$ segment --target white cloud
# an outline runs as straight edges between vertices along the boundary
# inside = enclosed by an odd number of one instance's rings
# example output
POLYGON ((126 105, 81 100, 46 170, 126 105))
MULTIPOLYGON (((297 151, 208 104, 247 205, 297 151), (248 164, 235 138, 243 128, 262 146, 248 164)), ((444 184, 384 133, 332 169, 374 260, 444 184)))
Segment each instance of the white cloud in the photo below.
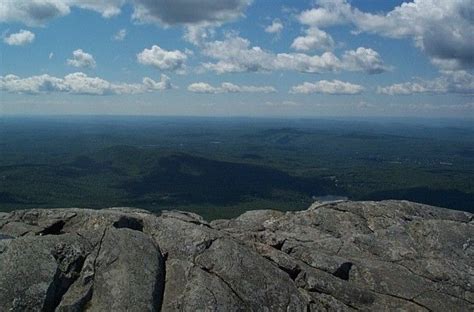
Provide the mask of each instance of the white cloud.
POLYGON ((265 32, 273 34, 278 34, 282 31, 284 27, 282 23, 279 19, 274 19, 272 22, 272 24, 264 28, 265 32))
POLYGON ((0 90, 9 92, 14 93, 27 93, 31 94, 43 92, 58 91, 64 90, 63 80, 59 78, 54 77, 47 75, 34 76, 26 78, 21 78, 15 75, 8 75, 4 76, 0 76, 0 90))
POLYGON ((320 50, 332 50, 335 44, 333 38, 327 33, 315 27, 312 27, 306 30, 306 35, 297 37, 293 42, 291 46, 294 49, 300 51, 306 51, 319 49, 320 50))
POLYGON ((325 80, 321 80, 314 83, 306 82, 302 84, 295 86, 291 87, 290 93, 297 93, 308 94, 313 93, 336 94, 357 94, 361 93, 365 88, 360 85, 354 84, 337 80, 329 81, 325 80))
POLYGON ((208 26, 210 25, 188 25, 185 30, 184 39, 189 42, 197 46, 200 46, 214 36, 215 32, 215 28, 208 26))
POLYGON ((78 50, 73 51, 73 58, 67 60, 68 65, 76 67, 89 68, 95 68, 96 66, 96 62, 94 58, 91 54, 85 52, 81 49, 76 49, 78 50))
POLYGON ((65 76, 62 82, 64 87, 61 91, 68 90, 68 92, 76 94, 86 94, 101 95, 113 92, 113 85, 107 81, 103 79, 96 77, 89 77, 85 74, 80 72, 76 72, 65 76))
POLYGON ((215 60, 214 64, 210 62, 203 64, 203 68, 220 74, 232 72, 253 72, 281 70, 287 70, 311 73, 315 73, 336 72, 341 70, 356 71, 363 71, 370 74, 377 73, 387 70, 377 52, 373 50, 365 48, 359 48, 355 51, 346 51, 342 59, 339 58, 331 52, 326 52, 321 55, 309 55, 301 53, 280 53, 276 54, 265 50, 257 46, 251 46, 249 40, 233 35, 229 35, 225 40, 209 42, 203 45, 203 54, 215 60))
POLYGON ((148 77, 143 78, 142 82, 145 87, 146 90, 166 90, 174 88, 175 87, 171 84, 170 79, 167 75, 163 74, 161 74, 161 78, 159 82, 157 82, 152 79, 148 77))
POLYGON ((185 27, 185 32, 183 38, 187 41, 197 46, 201 46, 207 41, 214 37, 215 33, 216 33, 215 28, 207 25, 190 25, 185 27))
POLYGON ((344 52, 342 60, 348 70, 357 71, 364 71, 370 74, 376 74, 381 73, 390 69, 386 66, 385 66, 379 54, 375 51, 369 48, 360 47, 354 50, 344 52))
POLYGON ((369 32, 392 38, 412 38, 417 46, 427 54, 434 64, 444 69, 456 69, 474 66, 474 23, 472 22, 473 6, 472 0, 416 0, 404 3, 385 14, 375 14, 363 12, 353 7, 345 0, 317 0, 318 7, 304 11, 298 16, 298 20, 303 24, 316 27, 325 27, 338 24, 348 23, 354 25, 359 32, 369 32))
MULTIPOLYGON (((384 87, 379 87, 377 88, 377 92, 381 94, 394 95, 407 95, 417 93, 422 93, 427 92, 430 90, 424 84, 413 82, 407 82, 405 83, 399 83, 384 87)), ((434 92, 436 90, 431 89, 431 92, 434 92)), ((435 92, 439 92, 439 89, 438 91, 435 92)))
POLYGON ((188 86, 188 91, 196 93, 205 93, 212 94, 219 93, 219 88, 211 86, 210 84, 202 82, 196 82, 198 83, 193 83, 188 86))
POLYGON ((92 10, 97 12, 101 14, 105 18, 109 18, 117 15, 121 13, 121 7, 128 1, 124 0, 99 0, 101 1, 93 0, 63 0, 70 6, 75 6, 84 9, 92 10))
POLYGON ((331 52, 326 52, 321 55, 315 55, 311 56, 306 54, 300 53, 283 53, 277 54, 274 60, 274 69, 279 70, 290 70, 309 73, 317 73, 336 72, 340 70, 344 67, 339 58, 331 52))
POLYGON ((116 41, 123 41, 125 38, 127 34, 127 30, 125 29, 120 29, 118 32, 113 35, 112 39, 116 41))
POLYGON ((218 60, 218 63, 212 63, 204 64, 205 68, 219 73, 232 72, 241 72, 264 71, 272 70, 272 63, 275 56, 265 51, 259 47, 250 47, 250 42, 246 39, 234 36, 230 36, 222 41, 207 42, 203 47, 203 53, 213 59, 218 60))
POLYGON ((303 11, 297 17, 300 23, 305 25, 317 27, 326 27, 344 23, 348 20, 346 18, 348 6, 345 2, 345 0, 336 0, 334 1, 316 1, 322 7, 319 7, 303 11))
POLYGON ((138 62, 144 65, 150 65, 155 67, 161 70, 183 72, 185 68, 185 63, 187 59, 187 55, 184 53, 178 50, 171 51, 165 50, 154 44, 150 49, 145 49, 137 55, 138 62))
POLYGON ((244 92, 249 93, 269 93, 276 92, 275 88, 271 86, 257 86, 237 85, 227 82, 222 83, 220 86, 215 87, 207 83, 201 82, 196 82, 198 83, 193 83, 188 86, 188 91, 196 93, 205 93, 209 94, 226 93, 240 93, 244 92))
POLYGON ((394 95, 409 95, 419 93, 457 93, 474 95, 474 76, 471 74, 463 70, 457 71, 443 71, 441 76, 432 80, 421 80, 410 82, 399 83, 388 86, 377 88, 377 92, 381 94, 394 95))
POLYGON ((29 94, 36 94, 58 92, 62 92, 72 94, 97 95, 128 94, 134 94, 168 89, 173 88, 168 77, 162 74, 160 82, 156 82, 150 78, 145 77, 141 84, 112 83, 98 77, 90 77, 81 72, 76 72, 65 76, 64 78, 59 78, 48 75, 33 76, 25 78, 21 78, 14 75, 0 76, 0 90, 12 93, 29 94))
POLYGON ((30 31, 21 29, 18 33, 16 33, 10 34, 10 35, 4 38, 4 42, 9 45, 21 46, 32 43, 33 42, 35 38, 35 34, 30 31))

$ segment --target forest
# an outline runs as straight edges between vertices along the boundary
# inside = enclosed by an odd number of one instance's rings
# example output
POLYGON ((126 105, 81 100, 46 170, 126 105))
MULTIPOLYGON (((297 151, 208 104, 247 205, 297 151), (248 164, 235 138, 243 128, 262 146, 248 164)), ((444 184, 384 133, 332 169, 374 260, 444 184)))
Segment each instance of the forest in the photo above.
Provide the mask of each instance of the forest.
POLYGON ((341 118, 307 119, 162 117, 104 116, 57 116, 53 117, 2 117, 0 124, 0 211, 38 207, 83 207, 98 208, 120 206, 138 207, 158 212, 162 210, 177 209, 197 212, 209 219, 233 217, 247 210, 258 209, 298 210, 305 208, 320 197, 329 196, 359 200, 404 199, 459 210, 474 212, 474 125, 467 121, 382 118, 348 119, 341 118))

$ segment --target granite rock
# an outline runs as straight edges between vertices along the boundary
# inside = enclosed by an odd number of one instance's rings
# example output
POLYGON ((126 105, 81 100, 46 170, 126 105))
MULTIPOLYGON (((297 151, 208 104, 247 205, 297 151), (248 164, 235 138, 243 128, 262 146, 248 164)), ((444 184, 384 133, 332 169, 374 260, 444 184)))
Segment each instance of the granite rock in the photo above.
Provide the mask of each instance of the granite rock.
POLYGON ((234 219, 208 221, 190 212, 166 211, 158 215, 134 208, 113 208, 97 210, 71 208, 22 210, 0 215, 0 311, 351 311, 355 310, 378 311, 474 311, 474 223, 472 214, 402 201, 362 202, 341 201, 328 203, 315 203, 305 211, 285 212, 270 210, 250 211, 234 219))

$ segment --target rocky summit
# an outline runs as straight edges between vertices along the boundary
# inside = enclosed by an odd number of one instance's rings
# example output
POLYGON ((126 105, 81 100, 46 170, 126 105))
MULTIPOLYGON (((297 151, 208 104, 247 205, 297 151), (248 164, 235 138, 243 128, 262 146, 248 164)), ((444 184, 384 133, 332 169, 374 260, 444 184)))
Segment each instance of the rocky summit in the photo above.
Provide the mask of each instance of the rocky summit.
POLYGON ((115 208, 99 210, 77 209, 37 209, 0 213, 0 311, 353 311, 474 311, 474 223, 472 214, 402 201, 360 202, 315 203, 305 211, 285 212, 269 210, 249 211, 234 219, 207 222, 199 216, 190 212, 167 211, 158 215, 134 208, 115 208))

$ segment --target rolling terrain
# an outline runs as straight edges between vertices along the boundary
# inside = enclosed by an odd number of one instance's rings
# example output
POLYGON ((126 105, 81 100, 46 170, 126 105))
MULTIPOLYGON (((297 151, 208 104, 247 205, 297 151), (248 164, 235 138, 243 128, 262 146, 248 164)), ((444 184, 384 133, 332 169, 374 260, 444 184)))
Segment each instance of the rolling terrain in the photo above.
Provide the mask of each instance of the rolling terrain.
POLYGON ((292 120, 228 118, 93 117, 43 117, 27 118, 3 117, 0 127, 0 210, 7 211, 22 208, 45 207, 89 207, 132 206, 156 211, 173 208, 197 212, 210 219, 235 216, 247 210, 269 208, 283 210, 296 210, 305 208, 318 197, 329 195, 341 196, 356 200, 405 199, 450 208, 473 211, 474 193, 474 127, 467 122, 394 120, 354 120, 296 119, 292 120))

